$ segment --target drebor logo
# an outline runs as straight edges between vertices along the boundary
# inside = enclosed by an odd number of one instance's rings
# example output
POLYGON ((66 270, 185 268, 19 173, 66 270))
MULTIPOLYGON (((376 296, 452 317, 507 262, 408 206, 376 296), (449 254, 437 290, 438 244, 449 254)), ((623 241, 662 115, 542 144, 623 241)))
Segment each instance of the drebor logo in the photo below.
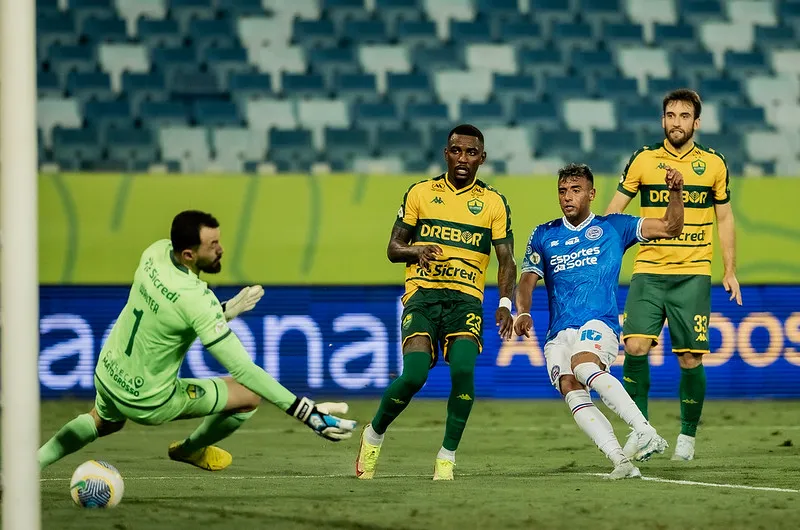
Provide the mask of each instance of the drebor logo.
POLYGON ((567 254, 553 255, 550 260, 550 264, 553 268, 553 272, 556 273, 567 270, 584 266, 597 265, 597 257, 600 253, 600 247, 592 247, 583 249, 567 254))

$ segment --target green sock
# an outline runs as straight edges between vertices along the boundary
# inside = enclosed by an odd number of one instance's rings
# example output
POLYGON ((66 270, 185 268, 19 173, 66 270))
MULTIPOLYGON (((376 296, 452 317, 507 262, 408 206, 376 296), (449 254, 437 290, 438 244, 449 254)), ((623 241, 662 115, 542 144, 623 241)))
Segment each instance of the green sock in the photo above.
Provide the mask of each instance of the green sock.
POLYGON ((623 383, 624 387, 646 419, 648 418, 648 397, 650 386, 650 372, 649 359, 647 355, 641 356, 634 356, 627 353, 625 355, 623 370, 623 383))
POLYGON ((706 389, 706 375, 704 366, 702 364, 696 367, 688 369, 681 368, 680 392, 681 408, 681 434, 694 437, 695 436, 702 411, 706 389))
POLYGON ((66 424, 49 440, 38 450, 38 459, 41 470, 64 457, 84 447, 98 438, 98 434, 94 419, 89 413, 78 416, 66 424))
POLYGON ((183 442, 182 451, 186 453, 190 453, 213 444, 229 436, 235 431, 248 419, 255 413, 255 410, 247 412, 239 412, 235 413, 227 412, 223 412, 206 417, 193 433, 183 442))
POLYGON ((448 412, 447 416, 443 448, 452 451, 456 450, 461 439, 475 399, 474 382, 474 371, 479 349, 477 344, 470 340, 457 340, 452 343, 449 358, 452 386, 447 408, 448 412))
POLYGON ((387 428, 406 407, 415 394, 422 388, 427 379, 431 361, 431 355, 427 352, 409 352, 403 356, 403 373, 389 385, 384 393, 379 407, 371 424, 374 431, 378 434, 384 434, 387 428))

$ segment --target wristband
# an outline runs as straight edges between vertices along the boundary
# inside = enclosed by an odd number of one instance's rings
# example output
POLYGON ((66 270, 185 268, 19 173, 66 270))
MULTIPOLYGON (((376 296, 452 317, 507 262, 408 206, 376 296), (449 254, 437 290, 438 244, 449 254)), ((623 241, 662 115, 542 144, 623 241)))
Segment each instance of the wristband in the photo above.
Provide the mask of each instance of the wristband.
POLYGON ((527 316, 532 319, 530 313, 524 312, 526 313, 521 313, 516 316, 517 319, 523 316, 527 316))
POLYGON ((512 304, 511 300, 507 297, 502 297, 499 302, 499 307, 506 307, 510 312, 512 308, 512 304))

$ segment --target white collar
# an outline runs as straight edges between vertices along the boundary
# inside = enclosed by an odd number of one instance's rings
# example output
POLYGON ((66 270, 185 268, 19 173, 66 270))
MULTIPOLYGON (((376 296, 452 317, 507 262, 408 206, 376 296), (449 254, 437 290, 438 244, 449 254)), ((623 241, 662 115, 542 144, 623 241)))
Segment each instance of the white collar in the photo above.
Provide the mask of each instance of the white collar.
POLYGON ((569 222, 565 216, 562 217, 563 224, 572 231, 581 231, 588 226, 595 217, 595 214, 591 211, 590 214, 580 225, 574 226, 569 222))

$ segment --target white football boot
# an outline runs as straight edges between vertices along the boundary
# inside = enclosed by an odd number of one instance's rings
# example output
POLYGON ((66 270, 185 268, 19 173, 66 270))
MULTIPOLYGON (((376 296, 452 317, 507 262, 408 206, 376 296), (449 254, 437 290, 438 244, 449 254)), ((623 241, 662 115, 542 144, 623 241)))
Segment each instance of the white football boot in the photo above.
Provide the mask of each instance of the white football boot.
POLYGON ((690 461, 694 459, 695 451, 695 438, 684 434, 679 434, 676 444, 675 450, 671 460, 678 461, 690 461))
POLYGON ((618 480, 632 478, 641 478, 642 476, 640 470, 629 460, 624 460, 615 467, 613 471, 604 477, 609 480, 618 480))
POLYGON ((628 457, 639 462, 649 460, 653 454, 657 453, 662 454, 668 446, 667 441, 656 432, 655 428, 650 425, 648 429, 640 432, 632 433, 635 443, 629 439, 626 443, 623 452, 627 455, 626 449, 630 450, 635 448, 633 455, 628 457))

